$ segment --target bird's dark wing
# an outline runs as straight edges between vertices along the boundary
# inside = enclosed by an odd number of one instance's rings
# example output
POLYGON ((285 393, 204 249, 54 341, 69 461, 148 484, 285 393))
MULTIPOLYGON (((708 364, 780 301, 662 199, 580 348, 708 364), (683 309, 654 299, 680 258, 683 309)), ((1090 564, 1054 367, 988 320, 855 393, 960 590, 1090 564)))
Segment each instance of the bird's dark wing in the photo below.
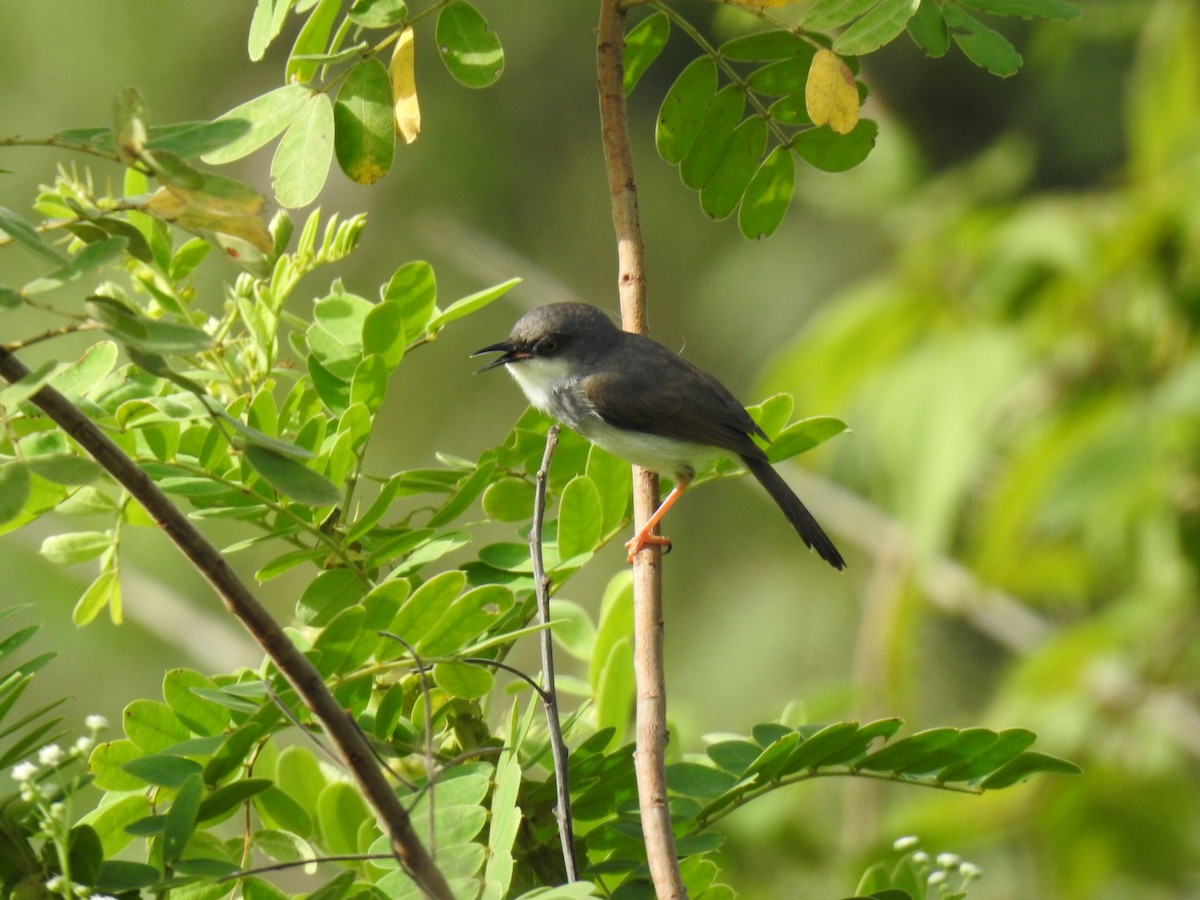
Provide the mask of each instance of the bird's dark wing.
POLYGON ((761 449, 750 439, 751 433, 767 438, 735 397, 715 378, 654 341, 638 336, 631 336, 625 340, 636 339, 641 363, 636 374, 618 366, 603 365, 583 380, 583 390, 592 409, 609 423, 617 427, 716 447, 738 455, 763 456, 761 449))

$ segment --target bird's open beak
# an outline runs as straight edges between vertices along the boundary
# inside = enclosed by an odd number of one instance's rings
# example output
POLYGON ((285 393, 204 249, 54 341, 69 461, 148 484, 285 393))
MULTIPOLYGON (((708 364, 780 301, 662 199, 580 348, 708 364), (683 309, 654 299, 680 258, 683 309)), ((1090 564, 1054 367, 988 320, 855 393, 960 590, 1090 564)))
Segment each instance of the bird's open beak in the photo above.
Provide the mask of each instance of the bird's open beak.
POLYGON ((529 358, 529 353, 516 347, 509 341, 504 341, 482 348, 472 353, 472 357, 491 352, 499 352, 503 354, 476 371, 481 372, 503 365, 529 358))

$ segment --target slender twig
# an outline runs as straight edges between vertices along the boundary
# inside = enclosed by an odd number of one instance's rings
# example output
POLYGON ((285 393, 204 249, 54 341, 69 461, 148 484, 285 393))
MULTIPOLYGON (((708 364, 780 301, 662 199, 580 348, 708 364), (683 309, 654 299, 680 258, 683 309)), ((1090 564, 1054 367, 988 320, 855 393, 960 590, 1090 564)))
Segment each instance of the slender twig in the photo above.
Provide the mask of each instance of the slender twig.
MULTIPOLYGON (((633 568, 634 616, 634 663, 636 686, 636 740, 635 763, 642 827, 650 872, 659 900, 682 900, 686 895, 678 865, 668 803, 665 773, 665 749, 667 740, 662 611, 661 547, 652 545, 636 555, 633 568)), ((597 39, 598 86, 602 140, 618 254, 618 280, 624 329, 643 334, 647 331, 644 254, 628 130, 628 120, 623 83, 624 13, 619 0, 601 0, 597 39)), ((650 518, 658 504, 658 478, 653 473, 636 466, 633 471, 635 530, 650 518)))
POLYGON ((544 685, 540 691, 546 714, 549 739, 552 756, 557 799, 555 809, 567 878, 569 882, 579 881, 579 867, 575 849, 568 777, 568 758, 560 721, 555 683, 552 637, 550 629, 550 580, 545 572, 542 550, 542 538, 549 466, 557 445, 559 428, 551 425, 547 434, 545 450, 535 481, 535 492, 532 525, 529 537, 535 592, 540 623, 543 627, 539 637, 544 685))
MULTIPOLYGON (((443 900, 454 898, 446 881, 414 831, 410 819, 381 769, 376 765, 368 743, 324 683, 319 672, 256 599, 213 544, 175 507, 149 476, 75 406, 55 389, 44 386, 29 398, 136 499, 190 562, 211 584, 225 604, 277 666, 322 725, 377 816, 399 863, 426 895, 443 900)), ((30 370, 9 352, 0 348, 0 376, 13 383, 28 374, 30 370)))
POLYGON ((434 796, 432 788, 435 777, 436 762, 434 757, 432 731, 432 719, 433 713, 428 670, 414 646, 398 635, 389 631, 380 631, 379 635, 400 643, 414 660, 414 668, 420 683, 424 714, 423 741, 427 778, 427 788, 429 792, 429 840, 431 853, 436 851, 434 846, 435 828, 435 819, 434 796))

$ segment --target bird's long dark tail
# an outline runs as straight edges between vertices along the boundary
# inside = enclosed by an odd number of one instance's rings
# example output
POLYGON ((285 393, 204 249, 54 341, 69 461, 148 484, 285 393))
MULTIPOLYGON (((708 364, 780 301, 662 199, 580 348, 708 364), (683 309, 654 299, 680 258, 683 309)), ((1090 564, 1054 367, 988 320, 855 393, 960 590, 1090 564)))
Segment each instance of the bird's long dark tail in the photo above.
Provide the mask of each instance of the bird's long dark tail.
POLYGON ((845 568, 845 562, 836 547, 801 501, 766 459, 747 456, 741 456, 742 461, 773 498, 808 547, 816 551, 819 556, 840 572, 845 568))

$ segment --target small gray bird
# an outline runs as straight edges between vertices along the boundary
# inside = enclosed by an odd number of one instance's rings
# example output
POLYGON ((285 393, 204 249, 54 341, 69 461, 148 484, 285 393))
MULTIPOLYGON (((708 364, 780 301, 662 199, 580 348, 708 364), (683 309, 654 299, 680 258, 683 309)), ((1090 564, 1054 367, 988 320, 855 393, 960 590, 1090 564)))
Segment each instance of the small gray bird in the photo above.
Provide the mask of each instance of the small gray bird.
POLYGON ((713 377, 649 338, 621 330, 599 309, 582 303, 556 303, 531 310, 516 322, 507 340, 480 349, 474 355, 492 352, 503 353, 479 371, 504 365, 533 405, 612 454, 675 480, 675 486, 644 527, 626 544, 629 562, 648 544, 670 544, 652 531, 704 464, 723 455, 735 455, 766 489, 807 545, 837 570, 845 568, 844 560, 828 536, 770 463, 751 435, 768 438, 729 391, 713 377))

